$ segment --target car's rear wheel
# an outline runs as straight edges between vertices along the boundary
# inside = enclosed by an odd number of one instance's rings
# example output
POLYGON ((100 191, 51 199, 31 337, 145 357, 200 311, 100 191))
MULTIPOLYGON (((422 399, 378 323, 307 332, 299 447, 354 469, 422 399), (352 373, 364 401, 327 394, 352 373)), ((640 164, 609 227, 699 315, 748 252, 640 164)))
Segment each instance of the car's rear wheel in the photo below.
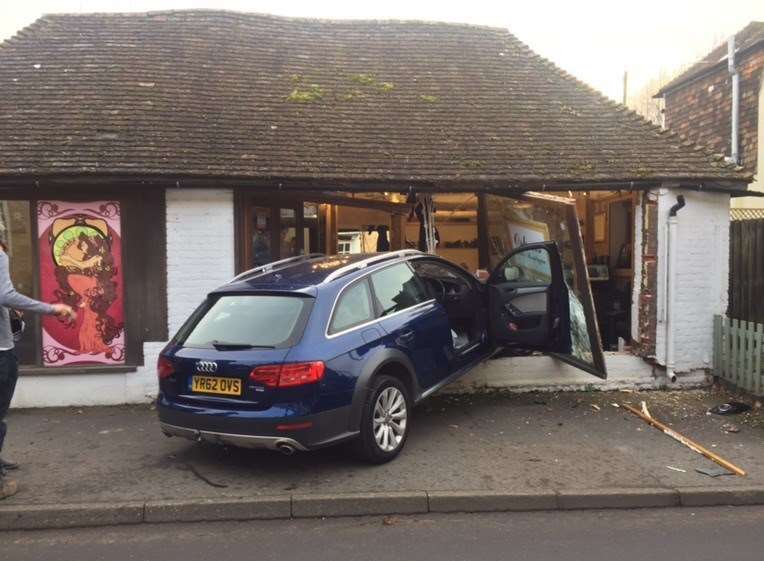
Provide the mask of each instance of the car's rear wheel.
POLYGON ((405 444, 408 434, 410 423, 411 404, 407 389, 403 383, 395 377, 383 375, 374 380, 363 406, 359 439, 356 443, 356 449, 361 458, 368 462, 380 464, 390 461, 398 455, 405 444))

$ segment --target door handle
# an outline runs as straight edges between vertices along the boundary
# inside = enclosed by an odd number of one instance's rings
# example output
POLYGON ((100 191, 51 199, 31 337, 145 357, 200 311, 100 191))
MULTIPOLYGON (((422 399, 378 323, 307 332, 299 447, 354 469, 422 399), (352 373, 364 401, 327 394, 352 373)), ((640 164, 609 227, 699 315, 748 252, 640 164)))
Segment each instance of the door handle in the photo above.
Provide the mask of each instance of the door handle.
POLYGON ((415 332, 413 329, 409 329, 400 333, 398 337, 398 340, 403 343, 410 343, 408 342, 414 341, 413 340, 415 336, 415 332))

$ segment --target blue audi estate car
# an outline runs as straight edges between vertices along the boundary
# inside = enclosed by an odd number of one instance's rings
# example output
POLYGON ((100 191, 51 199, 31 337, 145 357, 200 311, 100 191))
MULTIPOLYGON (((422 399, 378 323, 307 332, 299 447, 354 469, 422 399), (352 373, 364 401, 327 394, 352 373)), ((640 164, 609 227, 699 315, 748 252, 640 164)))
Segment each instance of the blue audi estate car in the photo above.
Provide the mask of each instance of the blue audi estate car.
POLYGON ((275 449, 288 454, 350 441, 361 457, 374 464, 392 460, 403 448, 412 425, 412 407, 501 348, 510 348, 552 352, 564 359, 592 371, 592 349, 586 323, 594 320, 568 287, 558 249, 553 241, 526 245, 506 257, 485 283, 444 259, 412 250, 375 254, 325 256, 314 254, 287 259, 247 271, 208 295, 162 352, 158 362, 158 415, 164 434, 243 447, 275 449))

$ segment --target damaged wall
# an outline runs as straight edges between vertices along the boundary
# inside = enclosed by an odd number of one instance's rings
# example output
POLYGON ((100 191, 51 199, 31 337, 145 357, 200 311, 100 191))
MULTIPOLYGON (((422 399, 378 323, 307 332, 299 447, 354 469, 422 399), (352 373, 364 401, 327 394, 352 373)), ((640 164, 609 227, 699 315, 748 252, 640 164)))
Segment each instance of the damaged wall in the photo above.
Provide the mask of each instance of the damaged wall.
POLYGON ((657 214, 658 202, 657 193, 647 191, 641 194, 638 207, 635 211, 635 259, 634 263, 635 271, 633 301, 633 308, 635 321, 634 342, 637 353, 644 358, 651 358, 655 356, 656 344, 655 340, 657 321, 657 305, 658 301, 657 288, 658 228, 657 214))

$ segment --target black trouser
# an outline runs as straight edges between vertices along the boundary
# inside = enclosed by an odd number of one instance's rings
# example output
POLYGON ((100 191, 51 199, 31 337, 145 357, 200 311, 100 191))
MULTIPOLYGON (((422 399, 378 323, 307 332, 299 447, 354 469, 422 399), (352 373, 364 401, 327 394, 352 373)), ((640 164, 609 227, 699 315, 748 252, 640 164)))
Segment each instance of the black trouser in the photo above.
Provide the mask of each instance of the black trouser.
POLYGON ((7 430, 7 426, 5 422, 5 418, 10 407, 10 403, 14 393, 18 377, 18 365, 16 356, 13 350, 0 351, 0 451, 2 451, 4 440, 7 430))

